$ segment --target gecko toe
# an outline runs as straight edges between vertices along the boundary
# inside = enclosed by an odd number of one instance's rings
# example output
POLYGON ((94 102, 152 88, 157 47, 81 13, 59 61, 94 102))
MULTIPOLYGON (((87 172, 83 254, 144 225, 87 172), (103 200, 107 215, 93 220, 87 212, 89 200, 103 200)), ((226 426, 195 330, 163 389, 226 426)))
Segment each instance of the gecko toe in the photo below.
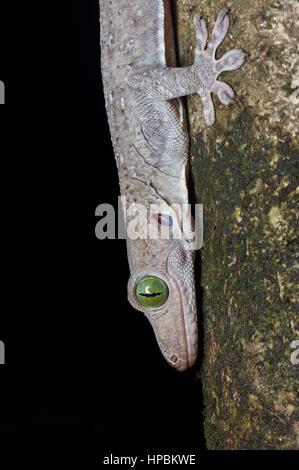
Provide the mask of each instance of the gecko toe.
POLYGON ((213 101, 211 95, 211 93, 206 93, 201 95, 203 106, 203 112, 205 121, 208 126, 212 126, 215 122, 215 113, 213 101))
POLYGON ((208 48, 210 52, 215 53, 215 52, 218 47, 223 41, 227 34, 229 27, 229 17, 228 12, 229 12, 228 8, 224 8, 219 13, 212 33, 210 42, 209 43, 208 48))
POLYGON ((205 49, 207 42, 208 35, 206 23, 203 17, 202 16, 198 14, 194 16, 194 21, 196 32, 197 42, 196 46, 196 50, 197 52, 202 51, 205 49))
POLYGON ((220 81, 216 81, 212 88, 212 91, 217 94, 218 97, 222 104, 227 105, 231 104, 235 102, 235 95, 233 90, 227 83, 220 81))
POLYGON ((235 70, 242 66, 243 65, 245 61, 246 55, 244 51, 240 49, 232 49, 224 54, 220 60, 216 62, 216 69, 219 74, 223 71, 230 71, 235 70))

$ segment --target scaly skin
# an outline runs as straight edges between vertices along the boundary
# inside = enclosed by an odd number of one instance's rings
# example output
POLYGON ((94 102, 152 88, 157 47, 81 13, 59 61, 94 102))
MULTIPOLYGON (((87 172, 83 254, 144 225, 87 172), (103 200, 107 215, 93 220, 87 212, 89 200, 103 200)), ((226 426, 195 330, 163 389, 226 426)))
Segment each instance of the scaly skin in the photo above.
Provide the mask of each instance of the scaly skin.
MULTIPOLYGON (((127 208, 133 203, 142 204, 149 210, 151 204, 164 204, 164 215, 170 214, 170 205, 175 204, 188 204, 188 169, 189 141, 184 110, 180 97, 198 92, 202 99, 205 120, 208 126, 214 124, 215 116, 211 93, 215 92, 223 104, 233 103, 234 94, 230 86, 216 79, 223 70, 235 70, 244 63, 244 53, 237 49, 228 52, 219 60, 215 60, 215 51, 227 34, 229 23, 227 9, 221 10, 208 45, 205 21, 200 16, 195 17, 197 40, 194 64, 190 67, 176 68, 173 42, 170 1, 154 0, 100 0, 101 47, 102 71, 107 112, 119 175, 121 194, 127 198, 127 208)), ((181 371, 193 365, 197 356, 198 338, 194 275, 194 253, 186 249, 186 240, 127 239, 127 248, 131 275, 128 285, 128 297, 131 304, 146 315, 153 328, 162 353, 169 364, 181 371), (169 287, 169 297, 165 305, 157 309, 144 308, 137 300, 135 293, 136 284, 144 275, 154 275, 164 280, 169 287)), ((173 215, 176 224, 181 227, 182 220, 180 214, 173 215)))

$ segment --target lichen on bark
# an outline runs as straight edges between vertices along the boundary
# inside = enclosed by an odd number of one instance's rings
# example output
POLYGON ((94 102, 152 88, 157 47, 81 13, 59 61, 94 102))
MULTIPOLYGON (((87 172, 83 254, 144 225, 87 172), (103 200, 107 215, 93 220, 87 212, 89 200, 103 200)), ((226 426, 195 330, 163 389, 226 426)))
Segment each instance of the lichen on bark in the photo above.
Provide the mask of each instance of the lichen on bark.
POLYGON ((299 68, 298 49, 299 3, 294 0, 259 1, 185 0, 177 2, 176 20, 180 65, 192 65, 195 42, 193 16, 199 12, 204 16, 211 28, 219 10, 225 6, 230 7, 231 27, 228 36, 218 51, 219 57, 227 50, 235 47, 244 49, 248 55, 245 65, 239 71, 222 74, 221 79, 228 82, 235 90, 238 98, 237 104, 226 108, 215 98, 217 122, 212 128, 205 127, 199 96, 188 97, 188 111, 191 139, 191 164, 196 200, 204 205, 204 244, 201 257, 202 278, 198 280, 203 292, 204 338, 204 360, 201 374, 204 388, 205 432, 207 447, 211 449, 295 449, 299 447, 299 419, 298 382, 299 366, 291 363, 292 342, 299 339, 298 313, 296 309, 297 294, 298 244, 296 233, 298 229, 298 196, 297 175, 299 148, 299 68))

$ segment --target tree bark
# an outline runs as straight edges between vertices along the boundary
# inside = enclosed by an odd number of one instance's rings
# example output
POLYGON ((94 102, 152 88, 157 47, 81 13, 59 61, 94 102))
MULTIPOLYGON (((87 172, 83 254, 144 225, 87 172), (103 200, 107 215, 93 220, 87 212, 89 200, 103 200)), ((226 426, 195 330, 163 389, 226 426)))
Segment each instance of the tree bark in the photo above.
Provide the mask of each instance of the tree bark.
POLYGON ((298 246, 295 236, 298 222, 296 169, 299 152, 298 128, 299 116, 299 81, 298 40, 299 6, 297 0, 254 1, 240 0, 225 1, 221 0, 186 0, 176 2, 176 16, 180 65, 190 65, 193 61, 195 40, 193 17, 199 11, 207 20, 210 32, 218 13, 225 5, 230 8, 231 27, 228 35, 218 52, 218 57, 231 48, 243 48, 248 55, 245 65, 237 71, 222 74, 221 79, 228 82, 236 92, 238 103, 226 108, 215 98, 217 121, 213 127, 207 128, 203 120, 200 98, 196 95, 187 99, 191 141, 191 163, 196 201, 204 205, 204 245, 201 256, 201 278, 198 282, 203 293, 204 343, 204 357, 202 371, 204 394, 206 443, 209 449, 295 449, 299 447, 298 365, 294 364, 294 341, 299 339, 298 315, 296 309, 296 261, 298 246))

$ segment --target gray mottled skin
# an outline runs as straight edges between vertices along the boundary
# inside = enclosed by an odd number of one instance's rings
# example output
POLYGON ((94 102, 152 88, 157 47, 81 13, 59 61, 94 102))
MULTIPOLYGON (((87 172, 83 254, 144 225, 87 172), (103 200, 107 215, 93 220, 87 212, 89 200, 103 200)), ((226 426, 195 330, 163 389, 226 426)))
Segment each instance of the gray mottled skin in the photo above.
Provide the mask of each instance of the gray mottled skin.
MULTIPOLYGON (((211 92, 215 92, 224 105, 233 102, 234 94, 230 86, 216 79, 223 70, 234 70, 244 63, 244 53, 239 50, 228 51, 219 61, 215 59, 215 51, 226 35, 229 25, 227 9, 220 12, 209 43, 205 21, 199 16, 195 17, 197 40, 194 66, 176 69, 170 5, 169 0, 100 0, 101 50, 102 73, 108 118, 119 175, 121 194, 127 198, 127 207, 134 202, 144 204, 148 209, 150 204, 165 204, 166 210, 173 203, 188 204, 188 170, 189 140, 183 106, 180 97, 198 92, 202 99, 206 124, 213 125, 215 118, 211 92)), ((127 239, 127 247, 131 275, 128 285, 128 297, 131 304, 149 319, 164 357, 172 366, 181 371, 191 366, 196 361, 198 340, 194 276, 194 253, 185 249, 185 240, 157 240, 127 239), (145 309, 137 301, 134 294, 136 282, 146 274, 158 276, 168 282, 169 296, 167 303, 158 310, 145 309)), ((182 225, 179 212, 175 223, 182 225)))

